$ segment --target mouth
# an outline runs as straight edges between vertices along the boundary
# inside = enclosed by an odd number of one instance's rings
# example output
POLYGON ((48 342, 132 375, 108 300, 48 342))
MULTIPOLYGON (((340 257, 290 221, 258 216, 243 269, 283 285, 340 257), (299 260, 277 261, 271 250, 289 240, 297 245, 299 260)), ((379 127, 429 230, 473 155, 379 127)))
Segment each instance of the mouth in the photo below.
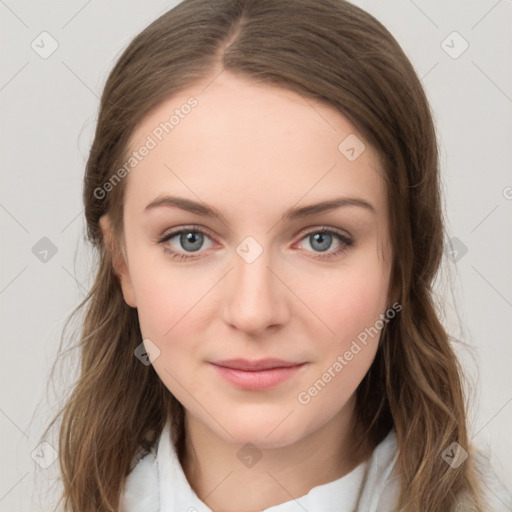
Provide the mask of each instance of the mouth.
POLYGON ((263 359, 257 360, 236 359, 213 361, 214 365, 226 368, 229 368, 237 370, 252 371, 268 370, 276 368, 287 368, 303 364, 302 362, 292 362, 279 359, 263 359))
POLYGON ((235 386, 242 389, 255 391, 267 389, 275 387, 297 374, 298 371, 307 364, 304 362, 294 362, 277 359, 248 360, 242 359, 232 359, 212 362, 211 364, 220 376, 235 386))

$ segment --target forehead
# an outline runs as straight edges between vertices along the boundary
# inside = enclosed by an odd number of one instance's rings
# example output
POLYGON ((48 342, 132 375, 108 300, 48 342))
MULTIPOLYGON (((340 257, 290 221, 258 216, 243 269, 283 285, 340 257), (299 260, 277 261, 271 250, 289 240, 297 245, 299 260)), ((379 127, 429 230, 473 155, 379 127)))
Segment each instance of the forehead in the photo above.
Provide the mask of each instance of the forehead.
POLYGON ((224 72, 211 82, 199 83, 163 102, 141 122, 131 137, 129 153, 138 152, 138 157, 130 168, 125 199, 140 210, 160 193, 178 193, 194 199, 203 198, 222 207, 228 202, 234 206, 252 208, 252 213, 261 212, 269 205, 282 205, 287 207, 303 198, 305 203, 342 194, 364 196, 379 208, 384 196, 378 155, 343 115, 326 103, 304 97, 292 91, 264 84, 257 84, 224 72))

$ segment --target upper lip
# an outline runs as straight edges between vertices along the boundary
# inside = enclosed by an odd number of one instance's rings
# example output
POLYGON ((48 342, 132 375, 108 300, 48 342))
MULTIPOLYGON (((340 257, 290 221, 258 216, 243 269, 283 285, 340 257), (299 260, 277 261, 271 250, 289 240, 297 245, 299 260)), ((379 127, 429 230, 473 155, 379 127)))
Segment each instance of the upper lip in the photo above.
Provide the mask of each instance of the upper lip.
POLYGON ((255 360, 239 359, 234 359, 213 361, 212 364, 228 368, 250 371, 264 370, 267 369, 289 367, 300 365, 303 362, 294 362, 271 358, 266 359, 255 360))

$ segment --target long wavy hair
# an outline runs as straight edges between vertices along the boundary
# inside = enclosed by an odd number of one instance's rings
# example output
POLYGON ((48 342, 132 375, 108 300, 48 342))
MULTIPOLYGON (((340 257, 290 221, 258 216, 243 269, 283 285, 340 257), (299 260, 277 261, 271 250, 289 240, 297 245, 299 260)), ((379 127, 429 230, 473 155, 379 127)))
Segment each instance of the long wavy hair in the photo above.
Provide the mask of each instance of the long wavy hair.
POLYGON ((440 189, 438 148, 433 117, 421 82, 399 44, 382 24, 360 8, 341 0, 185 0, 150 24, 124 50, 107 79, 101 99, 95 135, 86 166, 83 195, 88 237, 97 254, 96 276, 90 291, 73 313, 84 312, 79 338, 80 374, 64 404, 45 432, 60 418, 59 455, 65 510, 80 512, 115 512, 136 454, 155 443, 165 423, 171 421, 173 441, 181 458, 184 444, 184 409, 160 380, 152 365, 144 366, 133 354, 142 339, 136 310, 125 303, 114 265, 116 255, 122 253, 124 178, 106 194, 98 192, 127 159, 130 136, 145 117, 169 97, 224 70, 247 79, 295 91, 304 97, 325 101, 346 117, 378 152, 384 169, 393 256, 390 288, 403 310, 383 328, 374 362, 357 389, 356 416, 369 447, 373 449, 394 426, 399 452, 400 493, 397 510, 404 512, 443 512, 456 509, 460 496, 468 497, 473 511, 483 511, 472 457, 455 469, 443 460, 442 453, 454 440, 470 453, 463 374, 449 337, 440 320, 432 287, 443 255, 444 227, 440 189), (99 223, 101 216, 109 215, 114 235, 110 243, 103 238, 99 223))

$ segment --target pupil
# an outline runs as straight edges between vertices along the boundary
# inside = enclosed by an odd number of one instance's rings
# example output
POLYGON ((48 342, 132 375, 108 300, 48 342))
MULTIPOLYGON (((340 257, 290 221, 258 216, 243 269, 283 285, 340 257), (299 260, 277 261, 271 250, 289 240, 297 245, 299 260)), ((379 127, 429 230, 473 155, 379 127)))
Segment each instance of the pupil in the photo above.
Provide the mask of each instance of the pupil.
POLYGON ((202 244, 202 235, 198 233, 190 232, 188 233, 182 236, 182 237, 180 241, 181 242, 183 247, 187 249, 187 244, 190 243, 194 246, 192 247, 188 247, 189 250, 194 251, 198 251, 202 244))
POLYGON ((324 233, 318 233, 313 236, 313 238, 315 242, 319 242, 321 245, 325 238, 329 243, 328 243, 323 247, 316 248, 320 251, 325 251, 329 248, 331 236, 331 235, 324 233))

